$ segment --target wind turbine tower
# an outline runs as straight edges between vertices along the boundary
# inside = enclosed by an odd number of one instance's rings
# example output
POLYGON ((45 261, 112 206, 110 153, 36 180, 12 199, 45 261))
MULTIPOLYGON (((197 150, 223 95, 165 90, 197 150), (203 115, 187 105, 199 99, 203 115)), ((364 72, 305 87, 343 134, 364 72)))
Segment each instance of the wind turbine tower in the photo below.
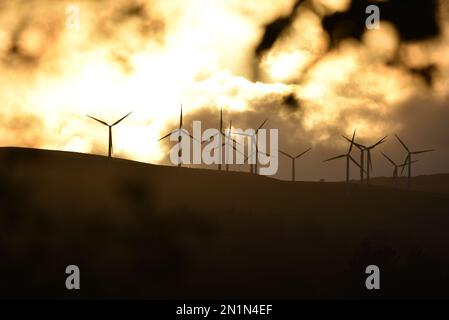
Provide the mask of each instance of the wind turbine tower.
POLYGON ((109 134, 108 145, 108 156, 109 158, 112 157, 113 151, 113 145, 112 128, 117 125, 132 113, 132 112, 129 113, 112 124, 109 124, 104 121, 101 120, 96 118, 89 115, 86 116, 108 127, 109 134))
POLYGON ((312 149, 313 148, 310 148, 296 156, 294 156, 286 152, 279 150, 280 153, 291 159, 292 163, 292 174, 291 181, 295 181, 296 179, 296 172, 295 168, 296 164, 296 160, 303 156, 304 155, 312 149))

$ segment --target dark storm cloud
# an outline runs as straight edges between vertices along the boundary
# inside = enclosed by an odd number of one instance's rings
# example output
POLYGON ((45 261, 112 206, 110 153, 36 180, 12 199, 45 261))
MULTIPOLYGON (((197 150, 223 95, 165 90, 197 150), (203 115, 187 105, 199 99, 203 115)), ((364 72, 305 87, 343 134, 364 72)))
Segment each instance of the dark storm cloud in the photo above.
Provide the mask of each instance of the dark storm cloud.
MULTIPOLYGON (((129 3, 123 3, 117 6, 110 14, 103 17, 103 21, 98 21, 97 30, 101 37, 116 39, 117 36, 121 36, 120 30, 126 27, 125 23, 134 22, 134 30, 136 33, 144 38, 155 37, 160 37, 165 32, 165 24, 159 15, 154 12, 150 5, 140 2, 132 1, 129 3)), ((127 39, 123 39, 125 43, 127 39)))
POLYGON ((410 68, 409 70, 411 73, 421 77, 426 84, 427 86, 432 87, 434 80, 435 73, 436 71, 437 73, 438 69, 435 64, 430 64, 430 65, 420 68, 410 68))
POLYGON ((23 47, 20 42, 23 36, 24 32, 29 25, 29 20, 25 18, 21 20, 13 31, 10 36, 10 46, 6 51, 3 60, 4 64, 8 66, 13 67, 20 65, 28 66, 32 66, 38 63, 39 57, 31 54, 26 51, 23 47))
MULTIPOLYGON (((329 52, 337 48, 341 41, 351 38, 361 41, 363 35, 366 31, 367 7, 374 4, 380 8, 380 20, 392 23, 397 30, 402 43, 421 41, 437 37, 441 35, 438 19, 438 0, 412 0, 408 1, 398 0, 391 0, 382 2, 371 0, 353 0, 347 10, 343 12, 338 12, 322 17, 322 25, 330 40, 329 52)), ((254 51, 257 59, 272 48, 279 39, 283 38, 295 19, 301 4, 306 3, 310 9, 316 13, 314 3, 297 0, 289 14, 278 18, 266 25, 262 38, 254 51)), ((418 75, 430 88, 434 80, 433 76, 437 70, 435 65, 429 65, 421 68, 408 69, 411 73, 418 75)), ((389 64, 407 68, 397 57, 397 51, 395 57, 389 64)), ((320 56, 305 69, 303 75, 316 63, 320 61, 320 56)), ((259 71, 256 66, 254 73, 254 78, 259 79, 259 71)))
POLYGON ((103 17, 103 21, 99 21, 93 35, 95 39, 105 43, 109 41, 114 44, 110 49, 110 55, 111 61, 115 62, 121 68, 124 73, 129 74, 134 71, 132 64, 130 60, 134 53, 144 49, 147 44, 151 41, 162 43, 165 32, 166 25, 159 14, 155 13, 150 4, 136 1, 132 1, 128 3, 124 2, 117 6, 110 14, 103 17), (130 30, 133 34, 124 34, 123 30, 130 30))
POLYGON ((402 41, 416 41, 425 40, 440 35, 440 30, 437 18, 437 11, 438 5, 436 0, 410 0, 406 1, 400 0, 391 0, 383 2, 364 0, 353 0, 348 10, 344 12, 338 12, 325 17, 322 22, 323 27, 329 35, 332 45, 335 45, 342 40, 349 38, 354 38, 360 40, 366 29, 365 24, 367 16, 365 11, 368 6, 373 4, 379 7, 381 20, 390 22, 395 26, 398 31, 402 41))
POLYGON ((139 24, 140 31, 143 36, 147 36, 153 34, 159 34, 163 32, 165 25, 163 21, 158 17, 156 18, 152 13, 151 9, 146 4, 137 2, 132 2, 124 5, 125 6, 120 7, 115 16, 114 19, 117 23, 125 22, 129 19, 134 19, 138 20, 139 24))
POLYGON ((303 0, 297 0, 294 5, 291 11, 287 16, 283 16, 276 19, 270 23, 265 26, 263 36, 255 51, 257 57, 259 57, 266 51, 270 50, 278 38, 282 36, 283 32, 287 30, 291 25, 296 15, 300 5, 305 1, 303 0))
MULTIPOLYGON (((381 21, 387 21, 392 23, 398 32, 402 42, 412 42, 425 40, 439 36, 441 32, 438 22, 438 4, 437 0, 411 0, 407 1, 399 0, 391 0, 383 2, 368 0, 353 0, 348 10, 344 12, 340 12, 324 17, 322 21, 323 27, 329 35, 331 42, 331 49, 336 47, 341 41, 350 38, 360 40, 366 29, 365 25, 367 16, 365 12, 367 6, 375 4, 379 7, 381 21)), ((433 82, 433 75, 436 70, 436 66, 430 65, 422 68, 410 69, 410 72, 421 77, 429 87, 433 82)), ((393 63, 400 65, 397 61, 393 63)))
POLYGON ((418 149, 420 145, 429 147, 449 149, 449 129, 448 125, 449 113, 449 96, 443 99, 436 100, 415 98, 410 100, 399 106, 393 114, 391 120, 397 123, 407 123, 407 126, 400 130, 399 132, 408 137, 418 149))
MULTIPOLYGON (((64 14, 59 16, 52 13, 47 16, 46 13, 34 11, 33 2, 29 5, 33 8, 29 10, 25 10, 27 3, 16 3, 11 6, 17 9, 17 15, 10 15, 8 12, 2 12, 0 7, 0 13, 3 14, 0 18, 3 22, 8 21, 8 23, 2 24, 1 29, 3 43, 1 43, 0 60, 5 68, 18 72, 24 70, 25 72, 38 71, 44 62, 48 61, 56 53, 60 35, 64 31, 63 22, 64 14), (9 18, 11 16, 15 19, 9 18)), ((41 8, 35 10, 43 10, 41 8)))
MULTIPOLYGON (((324 165, 323 160, 342 153, 346 150, 347 146, 341 135, 350 130, 361 128, 354 127, 354 119, 364 119, 367 123, 382 124, 385 130, 369 138, 356 136, 358 141, 365 144, 373 144, 383 137, 388 135, 387 142, 373 152, 374 169, 375 176, 391 175, 390 168, 381 156, 380 151, 384 151, 398 161, 402 161, 405 153, 394 137, 395 133, 399 134, 415 151, 434 147, 438 152, 417 157, 420 161, 416 166, 415 174, 441 173, 447 171, 447 160, 449 156, 449 130, 446 123, 449 118, 449 98, 438 100, 427 98, 420 99, 414 96, 399 105, 395 105, 386 113, 382 113, 374 108, 350 108, 338 112, 332 122, 317 124, 312 127, 306 126, 304 121, 313 113, 319 112, 312 103, 298 101, 296 96, 292 94, 278 95, 266 95, 256 99, 248 101, 249 106, 245 112, 241 112, 224 109, 224 127, 227 127, 232 118, 234 128, 257 128, 265 119, 269 119, 264 128, 270 128, 279 129, 279 148, 287 153, 298 154, 309 147, 313 147, 312 151, 298 163, 298 179, 313 180, 317 181, 322 178, 329 180, 342 180, 344 172, 339 170, 344 164, 337 162, 324 165), (296 105, 297 102, 300 107, 292 110, 288 105, 296 105), (328 137, 320 141, 316 138, 323 134, 328 137)), ((193 113, 187 113, 185 121, 188 127, 193 120, 202 120, 203 128, 219 128, 219 105, 214 109, 205 108, 193 113)), ((275 178, 287 179, 290 177, 290 161, 280 154, 279 165, 279 171, 275 178)), ((234 166, 232 170, 249 170, 244 166, 238 167, 234 166)), ((353 170, 353 178, 357 177, 357 170, 353 170)), ((354 156, 358 158, 358 151, 354 150, 354 156)))
POLYGON ((300 101, 296 95, 292 93, 289 94, 283 97, 282 101, 282 105, 289 111, 296 112, 296 111, 300 111, 301 107, 300 101))

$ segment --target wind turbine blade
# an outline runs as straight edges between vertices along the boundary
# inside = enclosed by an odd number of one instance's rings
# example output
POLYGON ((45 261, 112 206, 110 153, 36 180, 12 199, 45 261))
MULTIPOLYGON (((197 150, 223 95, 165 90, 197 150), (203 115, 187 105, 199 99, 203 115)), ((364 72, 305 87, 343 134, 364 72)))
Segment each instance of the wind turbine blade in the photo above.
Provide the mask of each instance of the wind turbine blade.
POLYGON ((395 134, 396 137, 402 145, 406 150, 408 152, 410 152, 409 148, 407 147, 405 143, 401 140, 397 134, 395 134))
POLYGON ((229 129, 229 136, 232 141, 237 145, 238 145, 242 144, 240 143, 236 140, 231 137, 232 133, 232 120, 230 120, 229 129))
POLYGON ((183 107, 181 103, 180 116, 180 123, 179 128, 182 128, 183 124, 183 107))
MULTIPOLYGON (((245 155, 237 149, 234 145, 231 145, 232 149, 233 149, 243 155, 245 155)), ((223 144, 222 142, 222 147, 226 147, 224 146, 230 145, 228 143, 224 142, 223 144)))
POLYGON ((380 153, 391 163, 395 166, 396 166, 396 163, 390 158, 385 154, 382 152, 380 153))
MULTIPOLYGON (((410 163, 413 164, 419 161, 420 160, 415 160, 410 163)), ((400 166, 405 166, 409 164, 407 163, 405 163, 402 165, 400 166)))
POLYGON ((171 132, 169 133, 158 140, 159 141, 160 141, 170 136, 173 132, 171 132))
POLYGON ((313 148, 310 148, 308 149, 295 157, 293 158, 295 159, 299 158, 311 150, 313 148))
POLYGON ((292 158, 294 157, 289 154, 283 151, 279 150, 278 149, 279 153, 280 153, 292 159, 294 159, 292 158))
POLYGON ((256 131, 256 133, 263 127, 268 120, 269 119, 265 119, 262 123, 258 128, 256 131))
POLYGON ((344 135, 341 136, 350 143, 351 143, 351 139, 350 139, 344 135))
POLYGON ((351 153, 353 146, 355 138, 356 132, 356 131, 355 129, 353 135, 350 146, 348 153, 348 154, 351 153))
POLYGON ((190 134, 189 133, 189 137, 194 140, 201 143, 201 141, 200 141, 194 137, 190 134))
POLYGON ((340 155, 323 161, 324 162, 326 162, 338 159, 343 158, 347 156, 346 154, 342 154, 344 155, 340 155))
POLYGON ((373 145, 367 148, 372 149, 378 146, 379 145, 380 145, 386 142, 386 140, 387 136, 384 137, 376 143, 373 145))
POLYGON ((242 143, 240 143, 236 140, 232 138, 231 139, 236 145, 240 145, 242 143))
POLYGON ((409 163, 410 159, 410 153, 406 158, 403 165, 402 164, 401 177, 406 167, 409 163))
MULTIPOLYGON (((232 134, 243 135, 251 137, 253 137, 252 135, 241 133, 242 134, 235 132, 230 132, 229 139, 233 141, 236 145, 240 145, 242 143, 240 143, 236 140, 232 138, 231 137, 232 134)), ((224 132, 220 132, 217 134, 221 134, 221 135, 226 138, 227 137, 225 133, 224 132)), ((213 136, 215 136, 214 134, 213 136)))
MULTIPOLYGON (((399 168, 405 168, 408 164, 408 162, 404 163, 400 165, 396 166, 399 168)), ((415 160, 410 163, 413 164, 419 162, 419 160, 415 160)))
POLYGON ((129 113, 111 125, 114 126, 121 122, 122 121, 132 113, 132 112, 129 113))
POLYGON ((232 134, 241 135, 252 137, 254 136, 251 134, 250 134, 243 132, 232 132, 232 134))
MULTIPOLYGON (((359 150, 363 150, 367 148, 366 147, 358 143, 354 142, 353 143, 359 150)), ((350 139, 347 137, 343 135, 341 136, 350 143, 351 143, 351 139, 350 139)))
POLYGON ((85 115, 88 117, 107 126, 109 126, 109 124, 107 124, 107 123, 103 121, 93 117, 89 115, 85 115))
POLYGON ((401 173, 401 177, 402 176, 405 170, 406 165, 405 163, 402 167, 401 173))
MULTIPOLYGON (((210 136, 208 140, 204 140, 200 143, 210 142, 212 139, 212 138, 218 135, 220 135, 220 132, 217 132, 217 133, 211 136, 211 138, 210 136)), ((197 141, 199 140, 194 139, 197 141)))
POLYGON ((237 152, 244 156, 245 156, 245 154, 241 152, 233 145, 232 144, 232 148, 237 152))
POLYGON ((361 166, 353 157, 349 155, 350 160, 355 164, 361 169, 365 172, 365 171, 361 166))
MULTIPOLYGON (((256 145, 256 149, 257 148, 257 144, 255 140, 256 136, 255 134, 250 134, 243 132, 231 132, 231 134, 241 135, 244 136, 251 137, 251 144, 252 144, 256 145)), ((240 143, 234 139, 231 140, 237 145, 240 145, 240 143)))
MULTIPOLYGON (((261 154, 266 156, 271 157, 270 153, 268 152, 266 152, 264 153, 259 150, 255 151, 254 150, 251 154, 246 157, 244 161, 248 160, 251 157, 256 153, 261 154)), ((238 151, 237 148, 236 151, 238 151)), ((239 152, 239 153, 243 154, 240 152, 239 152)))
POLYGON ((362 145, 355 142, 352 144, 357 147, 360 151, 364 151, 366 148, 366 147, 362 145))
POLYGON ((413 154, 419 154, 431 152, 435 151, 434 149, 430 149, 428 150, 419 151, 411 152, 413 154))

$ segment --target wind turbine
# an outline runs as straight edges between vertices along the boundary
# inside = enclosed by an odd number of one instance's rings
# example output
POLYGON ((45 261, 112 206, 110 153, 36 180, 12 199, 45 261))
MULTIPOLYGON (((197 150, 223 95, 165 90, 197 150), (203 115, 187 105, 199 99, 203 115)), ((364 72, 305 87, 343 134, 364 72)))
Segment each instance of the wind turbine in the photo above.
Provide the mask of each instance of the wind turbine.
MULTIPOLYGON (((360 166, 361 164, 360 171, 360 183, 363 184, 364 184, 364 180, 365 172, 363 168, 364 168, 364 163, 365 153, 367 150, 366 146, 359 144, 354 142, 354 145, 359 149, 360 153, 360 166)), ((345 139, 351 143, 351 140, 345 136, 343 136, 345 139)))
MULTIPOLYGON (((407 164, 406 162, 400 165, 396 164, 392 159, 382 152, 381 152, 382 154, 394 167, 392 178, 392 184, 394 185, 396 184, 396 180, 399 175, 398 172, 399 168, 403 168, 407 166, 407 164)), ((416 160, 412 162, 415 163, 418 161, 416 160)), ((402 176, 402 171, 401 174, 402 176)))
POLYGON ((351 161, 358 166, 358 167, 363 169, 359 163, 351 156, 351 152, 353 147, 356 133, 355 129, 351 140, 350 141, 350 146, 348 152, 345 154, 340 155, 323 161, 323 162, 327 162, 342 158, 346 158, 346 186, 348 192, 349 190, 350 170, 350 161, 351 161))
POLYGON ((234 134, 247 136, 251 138, 251 144, 255 149, 255 151, 252 151, 250 155, 248 155, 247 159, 251 158, 255 153, 256 155, 256 159, 255 164, 251 164, 250 167, 250 172, 256 174, 257 174, 257 166, 258 162, 257 159, 259 151, 258 149, 257 136, 258 132, 265 124, 268 120, 269 119, 265 119, 253 134, 249 134, 244 132, 235 132, 234 134))
POLYGON ((382 144, 386 141, 387 136, 385 136, 376 143, 366 148, 367 154, 366 174, 367 185, 370 181, 370 173, 373 169, 371 154, 371 151, 378 146, 382 144))
MULTIPOLYGON (((225 137, 226 140, 226 137, 223 131, 223 109, 224 108, 220 107, 219 127, 219 132, 216 134, 210 137, 208 141, 212 140, 211 139, 217 135, 220 135, 225 137)), ((222 152, 221 147, 217 147, 219 148, 219 157, 218 170, 221 171, 222 167, 222 152)), ((206 141, 208 140, 206 140, 201 143, 207 142, 206 141)), ((223 146, 226 144, 224 143, 222 146, 223 146)))
MULTIPOLYGON (((225 136, 227 135, 224 133, 225 137, 225 142, 220 146, 223 147, 228 146, 230 142, 229 140, 231 140, 233 142, 238 143, 233 139, 231 137, 232 119, 231 121, 230 119, 228 133, 229 131, 229 136, 225 136)), ((231 146, 235 151, 240 153, 241 154, 242 154, 233 144, 232 142, 231 145, 231 146)), ((228 173, 229 169, 229 165, 228 161, 224 161, 226 162, 226 170, 228 173)), ((220 151, 220 161, 219 165, 218 170, 221 170, 221 149, 220 151)), ((218 148, 220 148, 219 146, 218 148)), ((244 157, 244 154, 243 155, 244 157)))
MULTIPOLYGON (((226 137, 223 131, 223 109, 224 108, 220 107, 220 117, 219 130, 219 134, 225 137, 226 140, 226 137)), ((222 168, 222 163, 221 165, 222 159, 222 151, 220 147, 219 154, 220 160, 218 166, 218 168, 219 172, 222 168)), ((227 171, 229 167, 227 164, 227 171)))
MULTIPOLYGON (((233 139, 231 137, 232 120, 230 120, 229 125, 229 130, 228 128, 229 136, 226 140, 226 134, 225 137, 225 141, 222 145, 222 147, 225 146, 230 143, 229 139, 230 140, 232 141, 231 145, 234 150, 239 153, 242 154, 236 147, 233 143, 235 142, 237 145, 237 142, 233 139)), ((227 160, 226 162, 226 170, 228 173, 229 169, 229 164, 227 160)), ((244 157, 244 154, 243 155, 244 157)))
POLYGON ((280 150, 279 151, 279 152, 288 157, 292 160, 292 176, 291 181, 295 181, 295 176, 296 178, 295 172, 295 168, 296 160, 301 157, 312 149, 313 148, 310 148, 300 154, 296 156, 292 156, 292 155, 280 150))
MULTIPOLYGON (((364 182, 364 173, 366 172, 366 178, 367 184, 369 184, 370 178, 370 173, 373 169, 372 163, 371 152, 373 149, 382 144, 386 141, 387 136, 385 136, 376 143, 368 147, 358 143, 354 142, 354 145, 360 150, 361 154, 361 160, 360 166, 361 164, 360 176, 361 184, 365 183, 364 182), (362 168, 364 168, 364 162, 365 151, 367 154, 367 156, 366 171, 362 168)), ((347 141, 351 142, 351 140, 345 136, 343 136, 347 141)))
MULTIPOLYGON (((179 123, 179 128, 167 134, 158 140, 159 141, 160 141, 167 138, 168 137, 173 133, 179 131, 180 133, 178 137, 178 143, 182 142, 181 141, 181 135, 183 124, 183 114, 182 103, 181 105, 179 123)), ((179 159, 183 158, 182 157, 182 148, 180 148, 178 153, 179 159)), ((190 134, 188 134, 191 139, 197 140, 190 134)), ((182 162, 180 161, 179 162, 178 167, 180 167, 182 166, 182 162)))
MULTIPOLYGON (((407 164, 408 170, 408 186, 410 189, 411 183, 411 176, 412 166, 411 166, 413 162, 412 161, 412 155, 420 154, 435 151, 434 149, 431 149, 419 151, 410 151, 410 150, 404 142, 400 139, 398 135, 395 135, 396 137, 404 148, 406 150, 407 154, 406 158, 404 163, 407 164)), ((402 172, 403 172, 405 168, 404 166, 402 172)))
POLYGON ((118 124, 131 114, 133 112, 131 112, 126 115, 112 124, 111 125, 101 120, 96 118, 89 115, 86 116, 108 127, 109 131, 108 151, 108 157, 112 157, 113 149, 112 129, 112 127, 113 127, 118 124))
MULTIPOLYGON (((212 138, 218 135, 220 135, 224 137, 226 141, 226 136, 223 130, 223 109, 224 108, 220 107, 220 111, 219 128, 219 132, 216 134, 212 136, 207 140, 202 141, 202 143, 212 140, 212 138)), ((221 170, 222 168, 222 151, 220 147, 219 154, 220 160, 218 164, 218 170, 221 170)), ((231 139, 234 143, 238 144, 238 142, 231 138, 231 139)), ((225 143, 224 143, 220 146, 224 146, 227 144, 225 143)), ((229 167, 227 164, 227 172, 229 168, 229 167)), ((237 151, 235 148, 235 147, 232 148, 237 151)), ((232 120, 230 123, 231 126, 232 122, 232 120)))
MULTIPOLYGON (((260 154, 268 157, 272 157, 271 156, 270 152, 262 152, 259 150, 257 150, 257 154, 260 154)), ((253 151, 252 153, 245 157, 244 162, 245 162, 254 154, 255 154, 256 151, 253 151)), ((239 164, 239 166, 243 165, 244 163, 243 164, 239 164)), ((249 172, 252 173, 252 170, 249 172)))

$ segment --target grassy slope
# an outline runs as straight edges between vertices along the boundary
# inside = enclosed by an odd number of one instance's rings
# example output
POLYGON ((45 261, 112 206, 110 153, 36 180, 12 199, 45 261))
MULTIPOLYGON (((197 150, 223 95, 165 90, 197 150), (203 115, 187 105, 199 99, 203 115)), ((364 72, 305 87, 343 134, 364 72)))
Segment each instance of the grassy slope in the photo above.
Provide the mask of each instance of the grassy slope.
POLYGON ((339 183, 289 182, 246 174, 157 166, 84 154, 16 148, 0 148, 0 271, 9 275, 7 281, 0 283, 0 296, 111 297, 249 298, 264 297, 288 298, 309 297, 364 297, 445 296, 449 282, 449 237, 446 232, 449 225, 449 195, 353 185, 350 197, 345 195, 344 185, 339 183), (383 287, 381 292, 369 293, 364 290, 364 269, 369 263, 381 266, 383 287), (64 290, 64 267, 69 264, 79 264, 82 275, 82 291, 75 293, 64 290))
MULTIPOLYGON (((438 174, 436 175, 424 175, 412 177, 412 189, 419 191, 439 193, 444 193, 449 194, 449 174, 438 174)), ((381 177, 372 179, 372 184, 376 185, 392 187, 392 179, 385 177, 381 177)), ((407 177, 399 177, 397 180, 397 184, 395 187, 401 188, 403 189, 407 188, 407 177)))

